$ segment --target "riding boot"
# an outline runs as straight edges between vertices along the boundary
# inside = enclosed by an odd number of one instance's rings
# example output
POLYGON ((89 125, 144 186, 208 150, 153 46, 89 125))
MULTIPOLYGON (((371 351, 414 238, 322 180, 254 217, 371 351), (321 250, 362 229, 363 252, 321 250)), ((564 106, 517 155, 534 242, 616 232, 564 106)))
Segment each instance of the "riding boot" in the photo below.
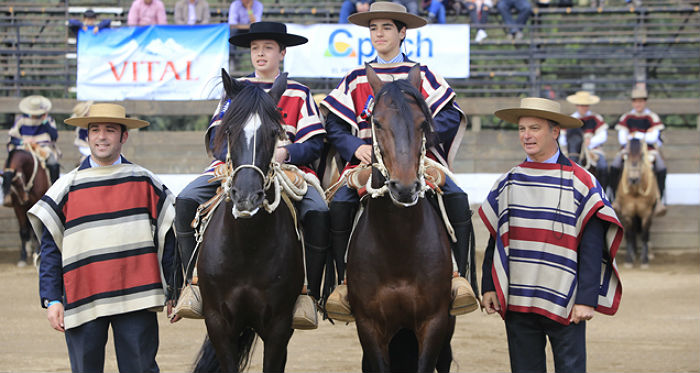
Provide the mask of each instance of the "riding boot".
POLYGON ((200 290, 193 275, 196 259, 194 252, 196 246, 195 231, 191 224, 199 204, 195 200, 178 198, 176 201, 176 212, 175 227, 179 250, 180 263, 181 271, 185 273, 184 278, 185 286, 180 295, 174 311, 175 314, 184 318, 192 318, 199 319, 203 318, 200 290))
POLYGON ((452 302, 450 312, 451 315, 456 316, 472 312, 479 307, 479 302, 475 295, 479 293, 476 279, 475 252, 473 238, 473 229, 471 221, 471 212, 467 195, 463 193, 444 195, 446 213, 454 230, 457 242, 452 242, 451 246, 457 266, 458 271, 452 279, 452 302), (465 276, 468 272, 471 284, 466 280, 465 276))
POLYGON ((295 305, 293 323, 293 329, 316 329, 318 325, 316 310, 316 302, 308 296, 319 300, 321 296, 321 289, 323 273, 329 246, 329 213, 326 211, 308 211, 304 217, 302 223, 304 230, 305 253, 308 294, 301 294, 300 298, 304 297, 310 299, 298 299, 295 305))
POLYGON ((667 172, 666 168, 661 170, 655 172, 655 173, 659 191, 659 198, 655 206, 654 212, 655 216, 664 216, 667 211, 664 201, 665 183, 667 172))
POLYGON ((610 198, 613 202, 617 198, 616 194, 620 179, 621 173, 621 169, 611 166, 609 170, 608 177, 608 181, 611 189, 610 198))
POLYGON ((344 282, 345 276, 345 255, 352 229, 355 213, 357 208, 357 204, 352 202, 331 202, 330 207, 330 226, 332 250, 336 265, 339 286, 335 288, 328 298, 325 308, 329 318, 340 321, 349 322, 354 321, 349 302, 347 298, 347 286, 344 282))
POLYGON ((55 181, 59 178, 60 174, 60 165, 57 163, 53 164, 47 164, 47 167, 49 171, 51 182, 51 184, 55 183, 55 181))

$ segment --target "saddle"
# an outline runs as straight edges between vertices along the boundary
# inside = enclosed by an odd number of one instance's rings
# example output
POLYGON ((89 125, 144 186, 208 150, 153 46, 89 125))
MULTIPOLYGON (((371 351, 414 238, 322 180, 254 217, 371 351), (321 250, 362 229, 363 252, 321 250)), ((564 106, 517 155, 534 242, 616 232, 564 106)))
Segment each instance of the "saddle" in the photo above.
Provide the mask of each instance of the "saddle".
MULTIPOLYGON (((366 186, 372 171, 372 165, 363 164, 353 168, 347 169, 336 183, 329 188, 326 192, 326 200, 330 202, 339 188, 345 185, 356 190, 361 198, 367 194, 366 186)), ((441 189, 444 185, 446 181, 446 177, 445 172, 430 159, 426 157, 425 166, 425 179, 426 183, 431 189, 437 193, 441 193, 441 189)))

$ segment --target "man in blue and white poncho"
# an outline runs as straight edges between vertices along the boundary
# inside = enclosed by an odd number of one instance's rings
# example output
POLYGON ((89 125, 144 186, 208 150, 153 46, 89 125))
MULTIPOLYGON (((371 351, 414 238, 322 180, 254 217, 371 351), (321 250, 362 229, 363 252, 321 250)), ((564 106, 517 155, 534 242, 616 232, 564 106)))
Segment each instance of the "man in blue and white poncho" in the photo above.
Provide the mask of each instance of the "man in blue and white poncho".
POLYGON ((586 368, 585 325, 594 315, 594 310, 609 315, 616 313, 621 297, 622 287, 614 258, 623 236, 623 229, 599 183, 591 174, 561 154, 556 140, 562 128, 576 128, 582 125, 581 120, 562 114, 558 102, 539 98, 523 98, 519 108, 499 110, 494 114, 499 118, 518 125, 520 142, 527 156, 526 160, 499 178, 478 212, 491 234, 485 254, 482 270, 483 306, 489 314, 499 312, 505 321, 512 372, 546 372, 545 346, 547 337, 552 344, 556 372, 584 372, 586 368))

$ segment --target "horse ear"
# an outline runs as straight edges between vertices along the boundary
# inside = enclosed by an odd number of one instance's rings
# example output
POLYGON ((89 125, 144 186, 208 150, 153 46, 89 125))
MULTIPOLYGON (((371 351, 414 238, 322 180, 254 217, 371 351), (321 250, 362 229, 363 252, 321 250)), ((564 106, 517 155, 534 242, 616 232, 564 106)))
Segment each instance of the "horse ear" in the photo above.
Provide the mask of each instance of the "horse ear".
POLYGON ((370 65, 369 63, 365 63, 365 68, 367 79, 372 89, 375 96, 376 96, 383 86, 384 82, 380 79, 374 69, 370 65))
POLYGON ((273 99, 275 103, 278 103, 283 94, 287 88, 287 79, 288 73, 285 72, 279 75, 275 80, 269 92, 269 94, 273 99))
POLYGON ((221 70, 221 76, 225 91, 228 97, 234 97, 243 89, 245 85, 237 80, 232 78, 226 71, 223 67, 221 70))
POLYGON ((420 63, 416 63, 409 71, 408 75, 408 79, 411 84, 420 92, 421 90, 422 81, 421 76, 421 67, 420 63))

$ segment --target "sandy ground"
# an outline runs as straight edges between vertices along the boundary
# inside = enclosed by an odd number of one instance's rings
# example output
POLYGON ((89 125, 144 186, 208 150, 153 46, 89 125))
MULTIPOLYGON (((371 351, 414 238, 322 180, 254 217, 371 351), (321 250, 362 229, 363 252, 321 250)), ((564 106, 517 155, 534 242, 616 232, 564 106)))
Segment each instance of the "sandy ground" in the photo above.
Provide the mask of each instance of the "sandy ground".
MULTIPOLYGON (((592 372, 700 372, 700 252, 659 253, 650 270, 621 269, 624 289, 620 310, 614 318, 598 314, 588 325, 588 370, 592 372)), ((63 335, 51 329, 39 303, 36 272, 32 267, 19 268, 15 267, 15 253, 0 250, 0 285, 2 300, 0 307, 0 371, 45 372, 69 372, 69 363, 63 335)), ((296 331, 289 345, 288 371, 359 372, 361 352, 354 325, 332 325, 324 320, 317 331, 296 331)), ((496 372, 509 370, 507 347, 503 322, 499 317, 477 312, 459 317, 452 345, 455 356, 452 371, 473 372, 496 372)), ((171 325, 161 313, 160 348, 157 360, 163 372, 187 372, 206 333, 203 321, 185 320, 171 325)), ((117 371, 111 340, 107 348, 106 372, 117 371)), ((259 371, 263 344, 258 344, 250 371, 259 371)), ((549 371, 553 371, 550 355, 549 371)))

